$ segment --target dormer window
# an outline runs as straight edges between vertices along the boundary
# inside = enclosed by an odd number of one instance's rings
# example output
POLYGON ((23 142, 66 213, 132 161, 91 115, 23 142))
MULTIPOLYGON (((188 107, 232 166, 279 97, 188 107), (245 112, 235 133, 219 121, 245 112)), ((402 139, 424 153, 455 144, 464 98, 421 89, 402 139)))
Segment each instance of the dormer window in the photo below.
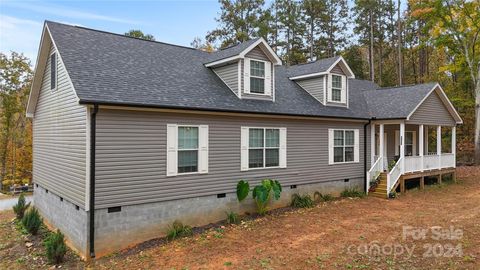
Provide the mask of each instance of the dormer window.
POLYGON ((261 94, 265 94, 265 62, 261 61, 254 60, 250 60, 250 92, 253 93, 261 94))
POLYGON ((346 95, 347 90, 346 83, 346 76, 337 74, 329 74, 328 78, 329 84, 328 98, 328 102, 339 103, 346 103, 346 95))

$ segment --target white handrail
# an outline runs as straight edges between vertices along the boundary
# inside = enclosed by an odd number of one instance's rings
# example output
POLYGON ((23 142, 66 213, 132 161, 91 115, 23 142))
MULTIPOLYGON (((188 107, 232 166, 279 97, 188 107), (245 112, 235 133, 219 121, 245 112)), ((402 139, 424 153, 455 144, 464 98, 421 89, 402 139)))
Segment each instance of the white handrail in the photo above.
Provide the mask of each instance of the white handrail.
POLYGON ((403 158, 399 158, 394 167, 390 171, 387 176, 387 197, 388 195, 388 194, 396 183, 400 177, 402 173, 402 164, 403 158))
POLYGON ((367 188, 366 192, 368 193, 368 191, 370 188, 370 182, 376 179, 383 170, 383 159, 380 155, 380 157, 378 157, 374 163, 371 167, 371 168, 367 173, 367 188))

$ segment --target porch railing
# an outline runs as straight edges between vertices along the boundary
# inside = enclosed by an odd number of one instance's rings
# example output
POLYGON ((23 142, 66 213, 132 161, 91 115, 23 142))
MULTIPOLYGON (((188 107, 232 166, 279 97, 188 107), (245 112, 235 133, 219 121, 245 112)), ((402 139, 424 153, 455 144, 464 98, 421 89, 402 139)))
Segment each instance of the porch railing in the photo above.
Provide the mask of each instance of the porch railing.
POLYGON ((398 180, 404 171, 402 166, 404 158, 399 158, 395 165, 389 172, 387 176, 387 197, 388 195, 388 194, 395 185, 398 180))
POLYGON ((367 188, 366 192, 368 193, 368 191, 370 187, 370 182, 374 181, 380 174, 384 170, 383 163, 383 158, 381 157, 376 157, 376 160, 369 171, 367 173, 367 180, 368 178, 367 184, 367 188))

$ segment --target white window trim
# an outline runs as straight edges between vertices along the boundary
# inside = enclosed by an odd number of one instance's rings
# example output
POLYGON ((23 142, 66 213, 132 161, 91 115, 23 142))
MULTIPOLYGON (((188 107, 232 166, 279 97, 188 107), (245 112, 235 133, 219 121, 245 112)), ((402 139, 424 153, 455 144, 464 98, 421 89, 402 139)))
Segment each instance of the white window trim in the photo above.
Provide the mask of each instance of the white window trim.
POLYGON ((245 138, 241 138, 241 171, 259 170, 270 169, 287 168, 287 148, 286 143, 287 129, 284 127, 259 127, 249 126, 247 127, 241 127, 241 130, 246 130, 245 138), (249 133, 250 129, 264 129, 264 142, 263 147, 257 147, 250 148, 249 141, 249 133), (249 168, 249 149, 263 149, 263 167, 249 168), (279 147, 266 147, 266 129, 275 129, 279 130, 279 147), (266 153, 265 149, 279 149, 279 165, 266 167, 266 161, 265 163, 266 153))
POLYGON ((348 129, 334 128, 330 128, 332 129, 328 129, 328 154, 329 152, 328 163, 330 165, 335 165, 344 164, 359 163, 360 161, 359 151, 360 151, 359 133, 359 129, 348 129), (354 133, 354 160, 352 161, 335 162, 334 159, 334 132, 336 131, 353 131, 354 133))
MULTIPOLYGON (((270 85, 271 88, 271 84, 267 84, 267 65, 271 66, 271 62, 254 58, 244 58, 244 72, 248 73, 248 80, 250 80, 250 77, 262 79, 264 80, 264 93, 257 93, 251 92, 251 85, 249 82, 248 84, 248 89, 243 89, 245 93, 249 95, 266 96, 270 96, 273 94, 268 94, 267 91, 267 85, 270 85), (251 73, 251 63, 252 61, 263 62, 264 64, 264 77, 254 76, 251 73), (249 64, 247 65, 245 64, 248 60, 249 64), (247 67, 248 65, 248 72, 246 71, 247 67)), ((273 76, 273 68, 270 68, 270 81, 273 76)), ((247 85, 245 82, 246 79, 244 77, 244 87, 247 88, 245 85, 247 85)), ((272 89, 270 92, 273 93, 272 89)))
POLYGON ((347 79, 345 75, 337 74, 333 73, 329 73, 328 76, 328 101, 329 103, 342 104, 347 104, 348 95, 347 90, 347 79), (340 101, 333 100, 333 82, 332 77, 335 76, 339 76, 341 79, 342 84, 341 93, 340 92, 341 97, 340 101), (345 101, 342 101, 342 96, 345 96, 345 101))
POLYGON ((206 174, 208 173, 209 145, 208 147, 209 135, 209 129, 208 125, 188 124, 167 124, 167 157, 166 176, 181 176, 185 175, 206 174), (197 150, 197 172, 191 172, 179 173, 178 170, 178 127, 194 127, 198 128, 198 147, 195 149, 181 149, 185 151, 192 150, 197 150), (174 134, 169 134, 169 128, 175 128, 174 134), (202 139, 205 134, 205 142, 202 142, 202 139), (202 135, 204 128, 206 133, 202 135), (175 141, 170 142, 171 138, 175 141), (174 145, 173 147, 170 145, 174 145))
MULTIPOLYGON (((58 59, 59 55, 58 55, 57 51, 53 51, 55 52, 50 53, 48 60, 51 66, 51 60, 52 55, 55 55, 55 87, 53 88, 51 88, 51 81, 49 87, 52 92, 56 92, 56 91, 58 88, 58 59)), ((50 68, 50 81, 51 79, 51 67, 50 68)))

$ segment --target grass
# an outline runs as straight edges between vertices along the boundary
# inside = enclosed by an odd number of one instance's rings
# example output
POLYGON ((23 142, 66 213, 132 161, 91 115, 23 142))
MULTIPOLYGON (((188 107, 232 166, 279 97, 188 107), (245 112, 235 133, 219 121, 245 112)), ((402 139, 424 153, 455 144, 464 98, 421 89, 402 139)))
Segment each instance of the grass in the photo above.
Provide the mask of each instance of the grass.
POLYGON ((306 195, 293 194, 292 197, 291 206, 297 208, 310 208, 314 206, 314 202, 310 196, 311 195, 306 194, 306 195))
POLYGON ((180 221, 174 221, 172 225, 170 227, 167 232, 167 240, 173 240, 177 238, 180 238, 190 236, 193 234, 192 228, 190 226, 182 224, 180 221))
POLYGON ((361 198, 365 196, 365 193, 355 188, 348 188, 341 192, 341 197, 351 197, 349 198, 357 197, 361 198))

